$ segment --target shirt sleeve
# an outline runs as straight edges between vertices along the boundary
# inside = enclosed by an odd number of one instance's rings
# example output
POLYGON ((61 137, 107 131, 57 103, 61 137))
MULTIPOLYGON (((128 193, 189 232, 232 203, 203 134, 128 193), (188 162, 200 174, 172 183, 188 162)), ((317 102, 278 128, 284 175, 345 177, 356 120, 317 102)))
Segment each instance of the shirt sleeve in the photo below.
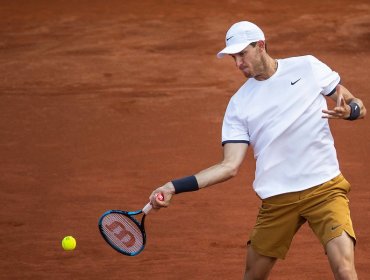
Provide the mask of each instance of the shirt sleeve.
POLYGON ((227 143, 244 143, 249 144, 249 138, 247 126, 246 124, 242 122, 238 115, 238 109, 233 98, 229 102, 224 118, 222 128, 222 145, 225 145, 227 143))
POLYGON ((340 82, 340 77, 338 73, 334 71, 329 67, 325 64, 313 56, 308 56, 311 66, 313 73, 318 84, 321 89, 321 93, 324 95, 328 96, 335 92, 336 85, 337 86, 340 82))

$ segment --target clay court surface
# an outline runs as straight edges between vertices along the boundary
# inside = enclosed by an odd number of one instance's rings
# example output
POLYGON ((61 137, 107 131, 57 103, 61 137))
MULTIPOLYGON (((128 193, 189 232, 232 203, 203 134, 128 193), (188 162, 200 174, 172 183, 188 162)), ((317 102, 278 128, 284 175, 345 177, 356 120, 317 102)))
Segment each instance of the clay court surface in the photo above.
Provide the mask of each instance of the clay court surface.
MULTIPOLYGON (((137 257, 125 257, 107 246, 100 236, 97 226, 98 217, 108 209, 136 210, 144 205, 153 189, 172 179, 192 174, 221 160, 221 123, 228 100, 244 80, 230 58, 218 60, 215 55, 223 46, 225 32, 233 22, 244 20, 254 21, 263 29, 268 40, 269 53, 276 58, 312 54, 328 64, 342 76, 342 83, 370 107, 369 69, 370 65, 370 4, 367 0, 327 1, 318 0, 308 1, 185 1, 81 0, 23 1, 1 1, 0 14, 0 226, 0 279, 169 279, 242 279, 248 235, 254 224, 259 202, 251 187, 254 175, 254 162, 251 149, 238 177, 226 183, 195 193, 176 196, 170 208, 162 210, 149 216, 146 223, 148 239, 146 250, 137 257), (59 242, 67 234, 77 238, 77 249, 71 253, 63 251, 59 242)), ((332 128, 343 173, 352 184, 350 196, 353 223, 357 232, 356 265, 360 279, 370 279, 370 220, 369 123, 367 119, 355 122, 331 121, 332 128)), ((285 261, 278 261, 270 279, 333 279, 323 249, 306 224, 296 237, 285 261)))

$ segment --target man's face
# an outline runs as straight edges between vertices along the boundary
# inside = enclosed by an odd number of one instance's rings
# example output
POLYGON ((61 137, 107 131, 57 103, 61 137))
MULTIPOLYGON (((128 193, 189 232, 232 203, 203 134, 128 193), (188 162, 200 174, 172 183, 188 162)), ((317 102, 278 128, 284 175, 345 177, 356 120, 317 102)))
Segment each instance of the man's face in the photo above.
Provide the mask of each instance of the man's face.
POLYGON ((248 45, 245 49, 240 52, 236 54, 232 54, 231 57, 232 56, 235 62, 237 67, 243 74, 246 78, 250 78, 255 77, 259 75, 261 70, 261 59, 260 61, 261 54, 259 46, 257 44, 254 48, 252 45, 248 45))

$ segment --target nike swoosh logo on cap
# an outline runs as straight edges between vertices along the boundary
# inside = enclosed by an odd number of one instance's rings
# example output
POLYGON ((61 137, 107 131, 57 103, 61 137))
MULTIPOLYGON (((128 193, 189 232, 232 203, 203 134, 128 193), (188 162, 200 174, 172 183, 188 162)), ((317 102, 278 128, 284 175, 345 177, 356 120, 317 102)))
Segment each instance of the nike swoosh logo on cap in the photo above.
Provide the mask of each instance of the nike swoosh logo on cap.
POLYGON ((227 38, 226 37, 226 41, 227 41, 234 37, 235 36, 231 36, 227 38))

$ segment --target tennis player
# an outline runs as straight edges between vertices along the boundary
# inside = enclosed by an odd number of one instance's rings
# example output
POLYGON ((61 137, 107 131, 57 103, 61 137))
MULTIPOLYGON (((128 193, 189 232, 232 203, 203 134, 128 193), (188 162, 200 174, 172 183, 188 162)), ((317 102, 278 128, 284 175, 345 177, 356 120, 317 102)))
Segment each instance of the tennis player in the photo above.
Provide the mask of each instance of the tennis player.
POLYGON ((243 73, 247 80, 231 98, 223 120, 222 133, 223 158, 221 162, 192 176, 173 180, 158 188, 151 194, 150 199, 154 208, 167 207, 170 203, 172 196, 183 192, 194 191, 225 181, 235 176, 245 156, 249 145, 253 147, 256 164, 255 179, 252 186, 262 202, 255 226, 251 232, 247 250, 247 261, 244 279, 267 279, 277 259, 284 259, 296 232, 306 221, 320 241, 327 255, 335 279, 357 279, 354 261, 354 247, 356 239, 350 216, 347 194, 350 190, 350 185, 341 173, 332 135, 329 126, 328 119, 339 119, 350 121, 364 118, 366 111, 363 102, 340 83, 340 75, 312 55, 279 59, 274 59, 267 53, 264 33, 260 28, 251 22, 244 21, 233 24, 227 32, 225 41, 227 46, 217 54, 218 58, 228 55, 233 58, 238 69, 243 73), (334 100, 332 109, 327 108, 326 98, 334 100), (156 193, 164 194, 164 201, 155 200, 156 193))

